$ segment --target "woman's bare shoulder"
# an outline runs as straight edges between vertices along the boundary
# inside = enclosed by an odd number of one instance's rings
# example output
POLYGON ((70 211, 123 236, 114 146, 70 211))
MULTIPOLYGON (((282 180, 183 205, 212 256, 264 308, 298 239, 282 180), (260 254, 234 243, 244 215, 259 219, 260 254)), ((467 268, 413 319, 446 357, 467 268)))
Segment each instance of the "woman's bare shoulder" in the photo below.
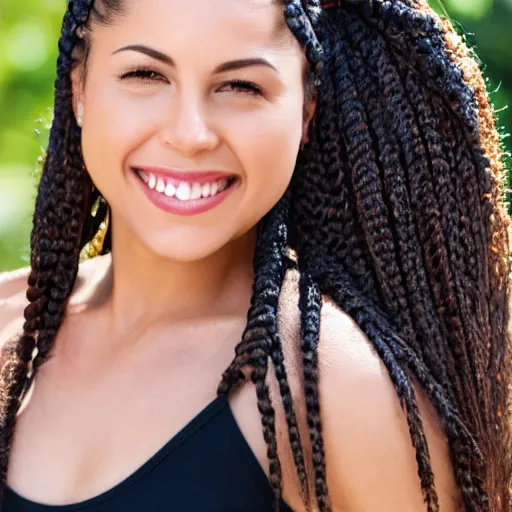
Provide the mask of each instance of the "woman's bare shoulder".
MULTIPOLYGON (((366 378, 382 378, 383 370, 379 359, 369 341, 351 317, 339 308, 329 297, 323 296, 320 320, 320 337, 318 351, 320 370, 321 374, 328 372, 329 368, 344 365, 344 375, 360 378, 363 374, 366 378)), ((285 353, 285 358, 293 362, 293 366, 302 366, 297 357, 302 352, 299 345, 300 335, 299 282, 300 274, 296 269, 291 269, 287 271, 282 288, 279 305, 279 330, 283 338, 283 349, 285 353)))
MULTIPOLYGON (((26 267, 0 274, 0 348, 8 340, 21 332, 24 321, 24 310, 28 303, 26 296, 28 285, 28 278, 31 271, 30 267, 26 267)), ((104 279, 109 267, 110 258, 108 256, 95 258, 81 263, 69 303, 72 305, 77 304, 81 305, 90 301, 94 295, 100 283, 104 279)))
POLYGON ((4 339, 3 333, 9 324, 18 317, 21 319, 23 318, 23 310, 27 303, 26 296, 27 282, 30 271, 30 267, 25 267, 11 271, 5 272, 0 274, 0 333, 2 333, 1 339, 4 339))
POLYGON ((15 270, 6 272, 0 274, 0 354, 3 359, 4 350, 8 341, 13 340, 21 334, 24 321, 24 309, 28 303, 26 296, 27 283, 30 270, 29 266, 15 270))
POLYGON ((23 267, 21 268, 1 273, 0 274, 0 302, 17 294, 25 288, 30 270, 30 267, 23 267))
MULTIPOLYGON (((417 471, 417 463, 405 415, 393 384, 385 367, 368 338, 353 319, 328 297, 322 297, 318 351, 319 397, 329 487, 333 506, 345 510, 406 510, 410 512, 424 509, 417 471)), ((283 287, 280 330, 283 334, 285 357, 288 361, 290 384, 296 403, 303 405, 298 408, 299 422, 304 424, 305 414, 302 393, 303 385, 300 339, 299 274, 293 270, 288 272, 283 287)), ((430 451, 432 465, 442 510, 456 510, 457 494, 445 438, 440 428, 435 412, 421 389, 413 383, 415 389, 430 451)), ((307 440, 307 421, 302 430, 307 440)))
MULTIPOLYGON (((332 480, 329 487, 336 490, 333 497, 341 502, 344 498, 343 482, 350 482, 351 492, 355 500, 349 510, 414 511, 423 511, 425 506, 419 480, 416 455, 411 439, 405 412, 389 373, 370 341, 357 324, 334 303, 325 299, 319 346, 319 390, 322 413, 324 440, 331 450, 325 456, 332 480), (373 492, 367 493, 369 485, 373 492)), ((418 407, 430 453, 430 460, 441 510, 454 511, 459 509, 459 497, 450 460, 448 445, 435 411, 424 392, 413 380, 411 386, 417 397, 418 407)))

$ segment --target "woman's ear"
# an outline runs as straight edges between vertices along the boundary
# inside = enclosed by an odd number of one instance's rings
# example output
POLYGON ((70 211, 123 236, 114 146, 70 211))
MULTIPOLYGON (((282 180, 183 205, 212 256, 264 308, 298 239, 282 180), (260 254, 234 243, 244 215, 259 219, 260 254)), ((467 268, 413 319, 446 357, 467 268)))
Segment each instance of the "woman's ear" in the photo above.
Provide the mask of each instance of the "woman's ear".
POLYGON ((304 109, 303 122, 303 127, 301 144, 301 148, 309 142, 309 138, 310 126, 314 119, 316 113, 317 105, 317 98, 318 98, 316 90, 315 90, 311 98, 307 102, 304 109))

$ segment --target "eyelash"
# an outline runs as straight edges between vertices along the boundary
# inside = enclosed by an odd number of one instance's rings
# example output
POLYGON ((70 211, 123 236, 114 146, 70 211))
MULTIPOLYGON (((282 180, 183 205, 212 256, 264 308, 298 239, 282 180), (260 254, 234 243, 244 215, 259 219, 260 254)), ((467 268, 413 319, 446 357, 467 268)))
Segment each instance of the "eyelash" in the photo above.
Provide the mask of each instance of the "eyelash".
POLYGON ((154 80, 154 78, 151 78, 152 75, 161 76, 160 74, 149 68, 140 68, 118 75, 119 80, 138 80, 143 81, 150 80, 154 80))
MULTIPOLYGON (((149 68, 139 68, 134 70, 118 75, 118 79, 123 80, 132 80, 145 82, 150 81, 156 81, 161 75, 155 71, 149 68)), ((221 87, 230 86, 236 91, 258 96, 263 96, 263 91, 259 86, 252 82, 243 80, 232 80, 221 85, 221 87)))

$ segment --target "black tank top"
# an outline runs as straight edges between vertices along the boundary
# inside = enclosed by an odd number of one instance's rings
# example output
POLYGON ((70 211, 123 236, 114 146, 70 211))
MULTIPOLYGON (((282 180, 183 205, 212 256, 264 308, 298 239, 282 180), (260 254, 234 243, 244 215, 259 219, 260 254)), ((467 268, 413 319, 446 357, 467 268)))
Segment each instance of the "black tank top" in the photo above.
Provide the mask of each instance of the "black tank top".
MULTIPOLYGON (((273 512, 273 495, 268 479, 237 424, 226 396, 222 395, 216 398, 133 474, 111 489, 91 499, 70 505, 45 505, 33 502, 22 497, 9 488, 5 489, 3 512, 169 512, 273 512)), ((280 507, 281 512, 294 512, 282 501, 280 507)))

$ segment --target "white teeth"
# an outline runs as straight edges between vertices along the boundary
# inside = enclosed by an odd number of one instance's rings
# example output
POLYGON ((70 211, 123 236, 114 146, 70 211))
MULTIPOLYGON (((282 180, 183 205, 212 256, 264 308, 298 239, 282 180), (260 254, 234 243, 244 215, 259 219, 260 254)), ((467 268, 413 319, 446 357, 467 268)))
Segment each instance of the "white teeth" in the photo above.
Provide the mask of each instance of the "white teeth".
POLYGON ((194 182, 191 193, 191 198, 192 200, 201 198, 202 194, 202 186, 199 184, 194 182))
POLYGON ((169 197, 172 197, 176 195, 176 189, 172 183, 168 183, 165 189, 165 195, 169 197))
POLYGON ((178 187, 177 191, 176 192, 176 197, 181 200, 186 201, 184 200, 189 200, 191 195, 191 188, 189 184, 185 182, 181 182, 178 187))
POLYGON ((185 201, 211 197, 226 189, 228 185, 228 180, 224 178, 215 182, 202 184, 196 183, 191 184, 188 182, 180 182, 177 187, 171 181, 167 182, 161 177, 156 177, 154 174, 138 171, 141 178, 147 185, 151 189, 155 189, 157 192, 162 193, 169 197, 175 197, 180 200, 185 201))
POLYGON ((166 185, 164 181, 160 176, 157 181, 156 190, 156 191, 161 193, 165 191, 166 187, 166 185))

